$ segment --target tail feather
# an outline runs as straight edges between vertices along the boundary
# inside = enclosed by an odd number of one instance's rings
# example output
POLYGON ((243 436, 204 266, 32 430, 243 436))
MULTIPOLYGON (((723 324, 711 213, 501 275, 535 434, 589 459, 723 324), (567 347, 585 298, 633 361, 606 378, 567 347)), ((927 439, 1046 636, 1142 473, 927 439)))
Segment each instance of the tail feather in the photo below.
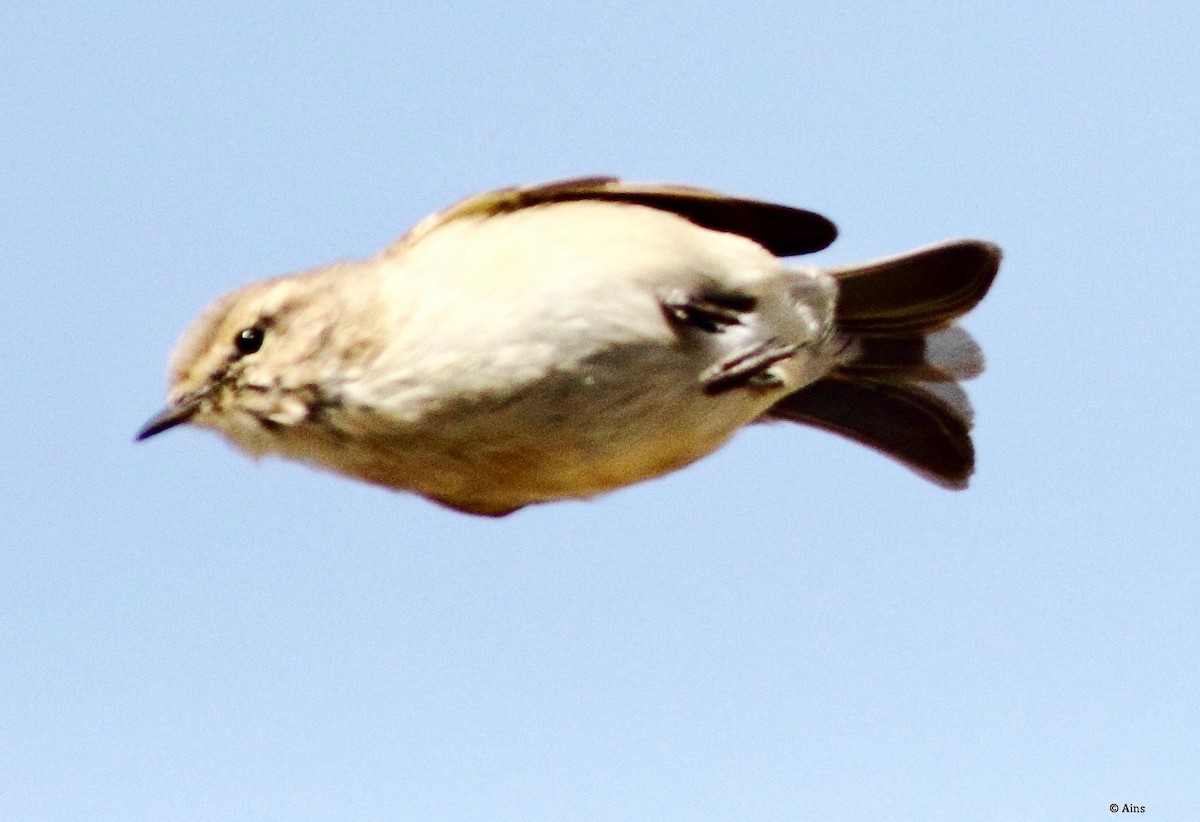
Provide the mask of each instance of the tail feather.
POLYGON ((853 341, 854 358, 841 366, 839 373, 849 376, 859 376, 881 379, 944 382, 971 379, 983 372, 983 357, 980 348, 966 331, 959 326, 955 325, 924 335, 888 336, 863 336, 853 341))
POLYGON ((894 336, 926 333, 946 326, 975 306, 987 292, 997 272, 1001 256, 1001 250, 993 244, 970 240, 946 242, 908 253, 857 266, 826 270, 838 281, 839 291, 836 318, 840 332, 852 336, 894 336))
POLYGON ((830 376, 786 397, 772 408, 770 416, 811 425, 846 437, 882 452, 936 483, 951 489, 965 488, 974 466, 974 450, 970 435, 970 419, 932 393, 922 390, 919 384, 894 383, 868 379, 845 379, 830 376))
POLYGON ((804 423, 842 435, 884 453, 937 484, 954 489, 964 488, 974 468, 974 450, 970 435, 973 414, 966 396, 956 381, 975 377, 983 370, 983 354, 967 332, 952 323, 982 300, 996 275, 1002 254, 997 246, 978 241, 953 241, 859 266, 827 270, 839 283, 834 325, 854 354, 826 377, 780 400, 766 416, 804 423))

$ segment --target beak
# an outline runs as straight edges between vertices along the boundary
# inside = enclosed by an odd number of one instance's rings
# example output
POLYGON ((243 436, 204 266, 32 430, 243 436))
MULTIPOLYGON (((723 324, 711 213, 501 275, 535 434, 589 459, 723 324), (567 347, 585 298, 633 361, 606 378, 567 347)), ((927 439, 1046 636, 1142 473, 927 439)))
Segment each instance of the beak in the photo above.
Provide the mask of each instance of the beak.
POLYGON ((184 397, 174 403, 169 405, 156 414, 142 426, 135 436, 135 441, 141 441, 181 424, 188 422, 199 410, 201 403, 207 392, 199 392, 184 397))

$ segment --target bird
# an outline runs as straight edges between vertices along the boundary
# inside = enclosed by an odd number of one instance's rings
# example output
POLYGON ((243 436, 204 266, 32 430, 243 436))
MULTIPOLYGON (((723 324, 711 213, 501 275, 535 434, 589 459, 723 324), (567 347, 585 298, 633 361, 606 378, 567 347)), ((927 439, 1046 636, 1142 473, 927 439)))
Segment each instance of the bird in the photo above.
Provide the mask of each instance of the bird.
POLYGON ((975 467, 970 404, 959 383, 982 372, 981 349, 957 321, 985 296, 999 269, 1001 250, 982 240, 951 240, 859 264, 828 267, 800 265, 789 259, 828 248, 838 234, 832 221, 812 211, 693 187, 592 176, 483 192, 430 215, 378 254, 248 284, 214 301, 186 330, 170 358, 167 404, 135 434, 138 442, 185 423, 214 430, 251 456, 278 455, 393 490, 413 493, 465 514, 500 517, 538 503, 587 498, 676 471, 717 450, 744 426, 782 420, 813 426, 868 446, 946 489, 964 489, 975 467))

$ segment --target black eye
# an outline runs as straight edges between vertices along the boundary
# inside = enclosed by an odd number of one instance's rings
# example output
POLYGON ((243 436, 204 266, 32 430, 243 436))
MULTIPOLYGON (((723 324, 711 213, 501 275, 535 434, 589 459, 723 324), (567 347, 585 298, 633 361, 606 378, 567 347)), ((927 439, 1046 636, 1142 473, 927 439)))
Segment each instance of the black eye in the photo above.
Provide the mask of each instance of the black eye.
POLYGON ((236 347, 241 354, 246 355, 255 353, 260 349, 263 343, 265 335, 265 330, 261 325, 256 325, 244 329, 237 334, 234 341, 236 347))

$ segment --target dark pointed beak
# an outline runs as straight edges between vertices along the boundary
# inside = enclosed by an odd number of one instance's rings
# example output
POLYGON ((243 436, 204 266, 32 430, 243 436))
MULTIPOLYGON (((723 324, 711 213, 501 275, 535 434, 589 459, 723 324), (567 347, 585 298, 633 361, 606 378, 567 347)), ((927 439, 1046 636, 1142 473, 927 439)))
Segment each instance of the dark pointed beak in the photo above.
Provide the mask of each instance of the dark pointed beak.
POLYGON ((188 422, 199 410, 205 394, 200 393, 187 396, 176 402, 169 405, 156 414, 142 426, 135 436, 135 441, 141 441, 181 424, 188 422))

